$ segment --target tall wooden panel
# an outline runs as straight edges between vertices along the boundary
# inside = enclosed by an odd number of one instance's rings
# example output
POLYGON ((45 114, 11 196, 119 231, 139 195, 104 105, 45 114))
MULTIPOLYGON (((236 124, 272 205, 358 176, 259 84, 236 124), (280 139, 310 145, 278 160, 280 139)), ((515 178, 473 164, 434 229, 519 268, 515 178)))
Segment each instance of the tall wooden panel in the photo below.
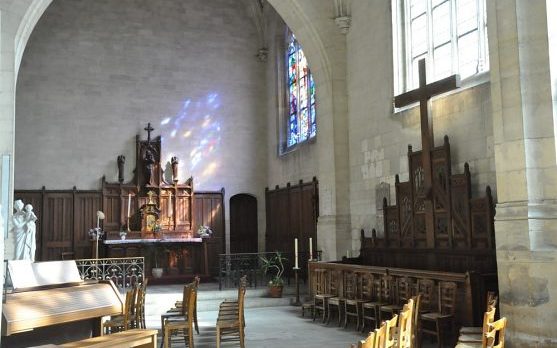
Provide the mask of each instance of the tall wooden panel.
POLYGON ((309 237, 313 238, 314 250, 317 242, 316 238, 318 211, 318 184, 315 178, 312 182, 306 183, 300 181, 298 185, 292 185, 288 184, 282 188, 276 186, 274 190, 266 189, 266 251, 280 251, 290 253, 294 253, 293 239, 299 238, 299 251, 309 250, 309 237))
POLYGON ((97 217, 96 214, 97 211, 102 211, 102 198, 100 192, 96 191, 74 192, 74 209, 73 218, 74 222, 73 231, 73 249, 75 258, 88 258, 92 257, 92 248, 90 238, 88 232, 92 227, 96 226, 97 217))
POLYGON ((65 192, 51 192, 43 196, 43 231, 47 231, 50 233, 41 233, 42 246, 41 255, 41 260, 55 260, 61 258, 61 253, 65 251, 72 251, 74 238, 74 215, 73 192, 63 191, 65 192))
POLYGON ((193 218, 195 222, 194 231, 201 225, 209 226, 213 232, 212 237, 207 240, 209 272, 213 275, 218 274, 218 255, 225 252, 225 226, 224 222, 225 218, 224 213, 224 188, 220 191, 203 191, 194 193, 194 212, 195 216, 193 218))

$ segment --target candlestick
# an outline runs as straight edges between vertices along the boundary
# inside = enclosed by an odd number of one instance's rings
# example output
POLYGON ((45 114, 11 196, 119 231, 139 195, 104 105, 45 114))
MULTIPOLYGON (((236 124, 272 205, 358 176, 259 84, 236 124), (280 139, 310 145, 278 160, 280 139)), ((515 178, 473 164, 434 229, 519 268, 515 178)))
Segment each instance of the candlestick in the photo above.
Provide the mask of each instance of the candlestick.
POLYGON ((295 238, 295 268, 298 268, 298 240, 299 239, 295 238))
POLYGON ((309 241, 309 259, 312 260, 313 260, 312 244, 312 239, 310 236, 309 241))
POLYGON ((131 192, 128 196, 128 202, 127 215, 128 219, 130 217, 131 201, 131 192))

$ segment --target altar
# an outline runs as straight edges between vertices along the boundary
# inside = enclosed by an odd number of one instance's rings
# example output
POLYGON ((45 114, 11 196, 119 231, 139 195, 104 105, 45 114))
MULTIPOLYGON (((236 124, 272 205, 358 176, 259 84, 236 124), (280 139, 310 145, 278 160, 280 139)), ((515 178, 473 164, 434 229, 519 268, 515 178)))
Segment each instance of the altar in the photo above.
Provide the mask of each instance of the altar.
POLYGON ((152 275, 152 268, 162 268, 165 273, 164 279, 169 280, 181 278, 188 278, 197 275, 204 277, 209 277, 208 243, 202 238, 179 238, 157 239, 152 238, 142 239, 109 239, 104 241, 107 257, 111 258, 145 256, 146 275, 152 275))

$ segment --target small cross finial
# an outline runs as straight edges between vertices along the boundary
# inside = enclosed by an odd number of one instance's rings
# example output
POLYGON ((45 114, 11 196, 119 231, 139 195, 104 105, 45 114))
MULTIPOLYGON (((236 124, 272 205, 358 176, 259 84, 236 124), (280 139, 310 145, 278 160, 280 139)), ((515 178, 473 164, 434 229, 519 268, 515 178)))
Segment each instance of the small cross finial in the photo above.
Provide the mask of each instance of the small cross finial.
POLYGON ((147 142, 150 143, 151 137, 151 133, 154 129, 151 125, 149 122, 146 128, 143 129, 148 132, 147 138, 147 142))

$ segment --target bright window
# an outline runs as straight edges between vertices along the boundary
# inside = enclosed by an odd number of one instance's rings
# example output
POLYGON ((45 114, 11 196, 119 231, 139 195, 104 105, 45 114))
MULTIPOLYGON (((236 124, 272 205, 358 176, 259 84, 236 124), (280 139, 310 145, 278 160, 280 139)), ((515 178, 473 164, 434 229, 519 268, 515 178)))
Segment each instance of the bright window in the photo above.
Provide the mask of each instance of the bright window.
POLYGON ((459 74, 462 80, 489 70, 485 0, 393 0, 394 63, 395 69, 395 95, 416 88, 419 84, 418 61, 425 57, 430 79, 437 80, 455 74, 459 74))
POLYGON ((316 121, 315 84, 305 56, 300 45, 291 31, 288 31, 286 37, 286 78, 288 105, 287 110, 288 110, 286 126, 286 150, 296 145, 312 139, 316 136, 316 121))

